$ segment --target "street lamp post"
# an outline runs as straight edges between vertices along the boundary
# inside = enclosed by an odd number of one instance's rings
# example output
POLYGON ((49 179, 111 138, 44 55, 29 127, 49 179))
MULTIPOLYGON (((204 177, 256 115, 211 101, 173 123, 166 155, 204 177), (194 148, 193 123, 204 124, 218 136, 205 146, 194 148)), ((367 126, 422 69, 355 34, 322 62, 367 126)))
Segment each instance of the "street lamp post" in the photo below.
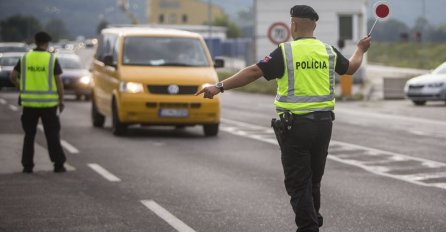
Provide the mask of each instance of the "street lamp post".
POLYGON ((212 59, 213 57, 213 53, 214 53, 213 49, 212 32, 212 0, 208 0, 208 34, 209 48, 211 53, 212 59))

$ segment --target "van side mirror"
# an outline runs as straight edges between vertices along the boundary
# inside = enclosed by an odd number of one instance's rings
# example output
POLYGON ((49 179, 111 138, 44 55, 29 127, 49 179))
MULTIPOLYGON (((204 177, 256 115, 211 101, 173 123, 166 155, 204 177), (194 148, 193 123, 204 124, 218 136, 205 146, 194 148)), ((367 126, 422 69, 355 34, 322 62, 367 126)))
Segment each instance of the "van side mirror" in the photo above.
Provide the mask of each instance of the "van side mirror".
POLYGON ((104 55, 103 61, 105 65, 115 67, 117 66, 113 63, 113 56, 111 55, 106 55, 105 57, 104 55))
POLYGON ((217 58, 214 60, 214 68, 222 68, 224 67, 224 63, 225 63, 223 59, 217 58))

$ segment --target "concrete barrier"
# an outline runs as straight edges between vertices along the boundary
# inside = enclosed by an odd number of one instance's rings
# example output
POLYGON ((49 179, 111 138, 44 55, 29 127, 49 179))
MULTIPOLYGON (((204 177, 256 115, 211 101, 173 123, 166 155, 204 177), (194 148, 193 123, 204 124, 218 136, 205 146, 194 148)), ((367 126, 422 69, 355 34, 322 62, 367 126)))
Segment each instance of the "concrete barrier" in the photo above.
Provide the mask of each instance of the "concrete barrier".
POLYGON ((406 82, 413 77, 393 77, 389 78, 384 76, 383 81, 383 97, 385 100, 398 99, 405 99, 404 87, 406 82))

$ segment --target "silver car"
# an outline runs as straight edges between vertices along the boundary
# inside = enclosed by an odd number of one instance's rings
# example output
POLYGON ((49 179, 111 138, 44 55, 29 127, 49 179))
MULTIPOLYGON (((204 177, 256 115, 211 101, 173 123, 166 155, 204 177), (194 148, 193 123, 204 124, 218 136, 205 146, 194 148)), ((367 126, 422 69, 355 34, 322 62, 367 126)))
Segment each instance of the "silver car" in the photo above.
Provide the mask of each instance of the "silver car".
POLYGON ((0 90, 4 87, 14 87, 13 83, 10 80, 10 74, 19 60, 24 54, 25 53, 10 52, 6 53, 0 54, 0 90))
POLYGON ((404 89, 406 97, 412 100, 415 105, 425 105, 427 101, 446 101, 446 61, 430 73, 415 77, 407 81, 404 89))

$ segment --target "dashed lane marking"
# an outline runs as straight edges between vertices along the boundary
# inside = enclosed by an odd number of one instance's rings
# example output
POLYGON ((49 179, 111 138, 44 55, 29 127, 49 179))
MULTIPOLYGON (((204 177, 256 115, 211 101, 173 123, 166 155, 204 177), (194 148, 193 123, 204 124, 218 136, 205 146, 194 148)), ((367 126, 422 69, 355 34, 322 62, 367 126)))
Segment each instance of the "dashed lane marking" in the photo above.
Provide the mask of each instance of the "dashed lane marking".
POLYGON ((7 103, 5 99, 1 98, 0 99, 0 104, 6 104, 7 103))
POLYGON ((9 108, 13 111, 18 111, 18 107, 17 107, 14 105, 9 105, 9 108))
MULTIPOLYGON (((404 181, 418 185, 446 189, 446 163, 439 162, 386 151, 358 145, 332 140, 330 144, 328 158, 348 165, 359 167, 374 174, 388 177, 404 181)), ((247 123, 226 119, 222 119, 223 124, 221 130, 232 134, 253 139, 272 144, 278 145, 276 138, 272 129, 247 123)))
MULTIPOLYGON (((61 144, 63 148, 72 154, 78 154, 79 152, 79 150, 75 147, 66 141, 65 140, 61 140, 61 144)), ((39 123, 37 127, 40 131, 44 132, 44 129, 42 125, 40 124, 39 123)))
POLYGON ((168 211, 154 201, 152 200, 141 200, 141 203, 161 218, 179 232, 195 232, 195 230, 190 227, 183 222, 168 211))
POLYGON ((72 154, 78 154, 79 152, 79 150, 72 145, 66 141, 65 140, 61 140, 61 145, 72 154))
POLYGON ((89 163, 88 166, 96 172, 106 179, 111 182, 120 182, 121 180, 121 179, 117 177, 99 165, 95 163, 89 163))

